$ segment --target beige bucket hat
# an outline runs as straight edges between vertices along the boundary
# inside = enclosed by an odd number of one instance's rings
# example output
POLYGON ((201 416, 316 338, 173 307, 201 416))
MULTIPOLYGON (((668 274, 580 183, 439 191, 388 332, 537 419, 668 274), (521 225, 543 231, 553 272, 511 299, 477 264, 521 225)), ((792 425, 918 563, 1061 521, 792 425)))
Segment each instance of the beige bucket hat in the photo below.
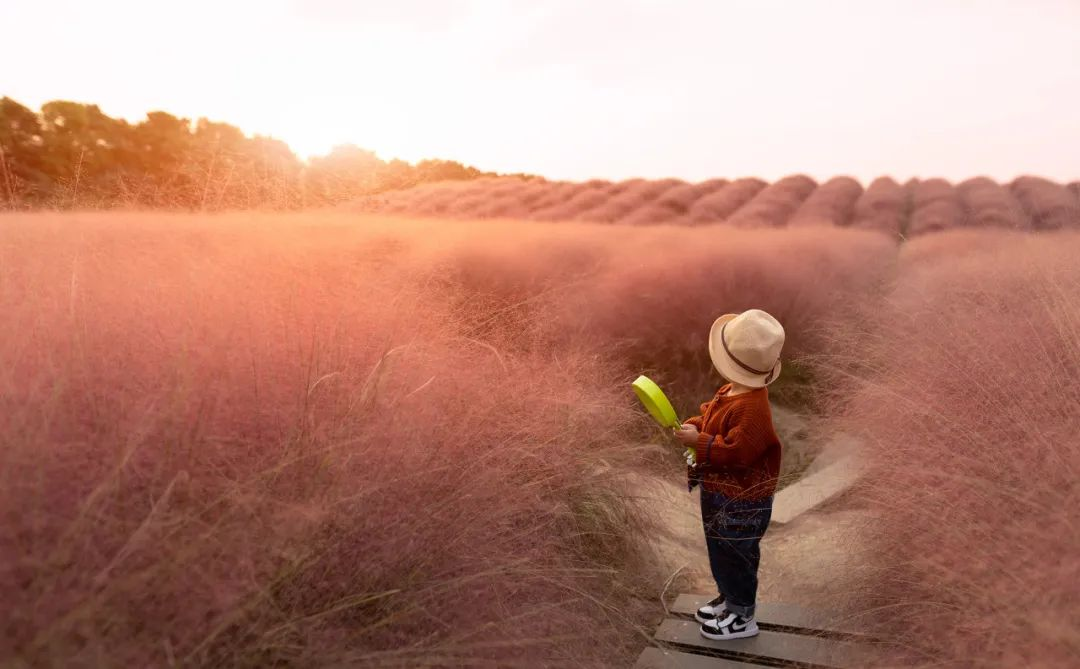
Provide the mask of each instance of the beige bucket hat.
POLYGON ((780 353, 785 340, 785 332, 780 323, 767 312, 757 309, 752 309, 739 314, 726 314, 716 319, 711 328, 709 340, 709 350, 711 359, 718 372, 727 379, 749 387, 759 388, 764 387, 776 380, 781 370, 780 353))

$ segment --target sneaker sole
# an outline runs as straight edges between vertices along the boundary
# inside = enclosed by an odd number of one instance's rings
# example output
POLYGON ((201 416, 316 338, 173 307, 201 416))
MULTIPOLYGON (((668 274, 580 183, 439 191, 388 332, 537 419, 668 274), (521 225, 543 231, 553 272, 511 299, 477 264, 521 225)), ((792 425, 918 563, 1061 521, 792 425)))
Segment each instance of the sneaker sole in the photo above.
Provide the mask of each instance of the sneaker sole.
POLYGON ((746 630, 725 635, 723 634, 714 634, 707 632, 703 629, 698 630, 702 636, 711 640, 722 641, 731 640, 750 637, 758 635, 759 631, 758 629, 750 630, 746 630))

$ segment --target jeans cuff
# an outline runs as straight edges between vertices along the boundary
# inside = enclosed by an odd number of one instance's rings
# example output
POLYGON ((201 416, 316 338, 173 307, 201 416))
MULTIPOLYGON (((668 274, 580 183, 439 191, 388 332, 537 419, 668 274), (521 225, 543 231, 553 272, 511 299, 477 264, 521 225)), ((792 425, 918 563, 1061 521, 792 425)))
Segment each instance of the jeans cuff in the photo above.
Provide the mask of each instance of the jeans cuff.
POLYGON ((733 603, 729 600, 725 600, 726 609, 731 612, 746 618, 752 618, 754 615, 756 606, 752 604, 748 606, 739 605, 733 603))

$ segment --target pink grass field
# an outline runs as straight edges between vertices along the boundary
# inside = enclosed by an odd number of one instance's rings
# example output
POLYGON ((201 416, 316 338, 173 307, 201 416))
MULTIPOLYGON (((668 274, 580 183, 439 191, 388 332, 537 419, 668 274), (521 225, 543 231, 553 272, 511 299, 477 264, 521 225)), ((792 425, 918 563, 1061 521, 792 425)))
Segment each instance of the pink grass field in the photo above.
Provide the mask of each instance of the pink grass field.
POLYGON ((551 182, 540 178, 492 177, 466 182, 438 182, 369 196, 342 206, 348 210, 421 216, 434 215, 465 220, 492 218, 598 222, 624 226, 666 224, 693 226, 723 223, 739 227, 772 227, 835 226, 875 230, 896 239, 907 239, 937 232, 968 227, 987 229, 1004 228, 1042 231, 1080 227, 1080 183, 1060 184, 1041 177, 1023 176, 1005 184, 980 176, 954 184, 942 178, 912 179, 902 185, 888 176, 871 180, 865 187, 850 177, 837 177, 818 183, 804 175, 795 174, 769 184, 758 178, 714 179, 692 184, 672 179, 631 179, 619 182, 596 180, 583 183, 551 182))
POLYGON ((901 255, 895 286, 885 301, 867 310, 857 327, 845 323, 813 365, 832 392, 826 395, 833 418, 825 428, 852 432, 868 445, 870 473, 854 497, 875 512, 874 526, 866 529, 877 558, 864 590, 852 593, 858 609, 881 624, 880 631, 901 645, 894 666, 972 667, 1068 667, 1080 657, 1080 635, 1075 624, 1080 591, 1080 567, 1077 510, 1080 506, 1080 283, 1080 234, 1064 233, 1036 236, 1016 233, 959 231, 927 237, 908 244, 901 255))
MULTIPOLYGON (((618 473, 651 464, 632 444, 651 432, 627 389, 643 362, 695 354, 713 317, 725 311, 764 303, 800 330, 854 289, 861 295, 896 252, 881 236, 835 230, 826 237, 712 229, 634 229, 615 239, 604 226, 413 221, 341 215, 189 215, 101 213, 14 215, 0 219, 0 442, 0 517, 0 598, 5 602, 0 657, 16 666, 320 665, 411 666, 623 666, 644 643, 662 579, 636 541, 651 528, 647 512, 632 505, 618 473), (786 272, 753 279, 778 251, 797 259, 786 272)), ((701 380, 700 353, 695 364, 666 378, 701 380)))
MULTIPOLYGON (((0 216, 0 457, 0 666, 628 666, 662 613, 657 599, 666 578, 641 539, 664 530, 635 500, 623 474, 643 469, 679 480, 680 462, 637 445, 658 436, 629 393, 629 381, 644 371, 663 383, 683 415, 718 384, 704 349, 709 325, 720 314, 759 306, 778 316, 788 330, 786 372, 773 397, 787 401, 820 400, 826 429, 852 431, 869 445, 871 475, 851 501, 878 518, 865 537, 880 548, 876 577, 851 595, 904 648, 904 662, 953 666, 1058 666, 1075 651, 1076 554, 1077 375, 1080 358, 1080 240, 1075 232, 941 231, 901 245, 874 226, 887 219, 900 227, 907 188, 883 182, 860 195, 846 182, 815 198, 803 181, 792 194, 751 179, 700 187, 592 183, 553 199, 533 188, 527 196, 540 210, 597 189, 624 204, 654 196, 678 215, 740 183, 739 198, 853 218, 851 227, 808 225, 758 228, 511 220, 440 220, 336 211, 287 214, 41 213, 0 216)), ((504 188, 487 200, 472 191, 469 208, 526 215, 504 188)), ((423 195, 428 212, 446 211, 442 192, 423 195)))

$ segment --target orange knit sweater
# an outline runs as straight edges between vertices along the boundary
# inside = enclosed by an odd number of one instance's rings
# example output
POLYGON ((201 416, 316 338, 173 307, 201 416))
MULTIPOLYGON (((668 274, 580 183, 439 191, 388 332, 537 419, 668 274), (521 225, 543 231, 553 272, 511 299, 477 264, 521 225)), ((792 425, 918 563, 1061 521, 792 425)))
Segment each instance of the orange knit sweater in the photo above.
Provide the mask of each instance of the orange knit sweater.
POLYGON ((764 499, 774 494, 778 477, 781 455, 781 445, 773 426, 767 388, 762 388, 732 396, 723 395, 732 387, 728 384, 720 388, 710 402, 700 405, 701 414, 683 422, 692 423, 700 432, 697 448, 697 465, 688 469, 689 478, 700 480, 704 489, 738 499, 764 499))

